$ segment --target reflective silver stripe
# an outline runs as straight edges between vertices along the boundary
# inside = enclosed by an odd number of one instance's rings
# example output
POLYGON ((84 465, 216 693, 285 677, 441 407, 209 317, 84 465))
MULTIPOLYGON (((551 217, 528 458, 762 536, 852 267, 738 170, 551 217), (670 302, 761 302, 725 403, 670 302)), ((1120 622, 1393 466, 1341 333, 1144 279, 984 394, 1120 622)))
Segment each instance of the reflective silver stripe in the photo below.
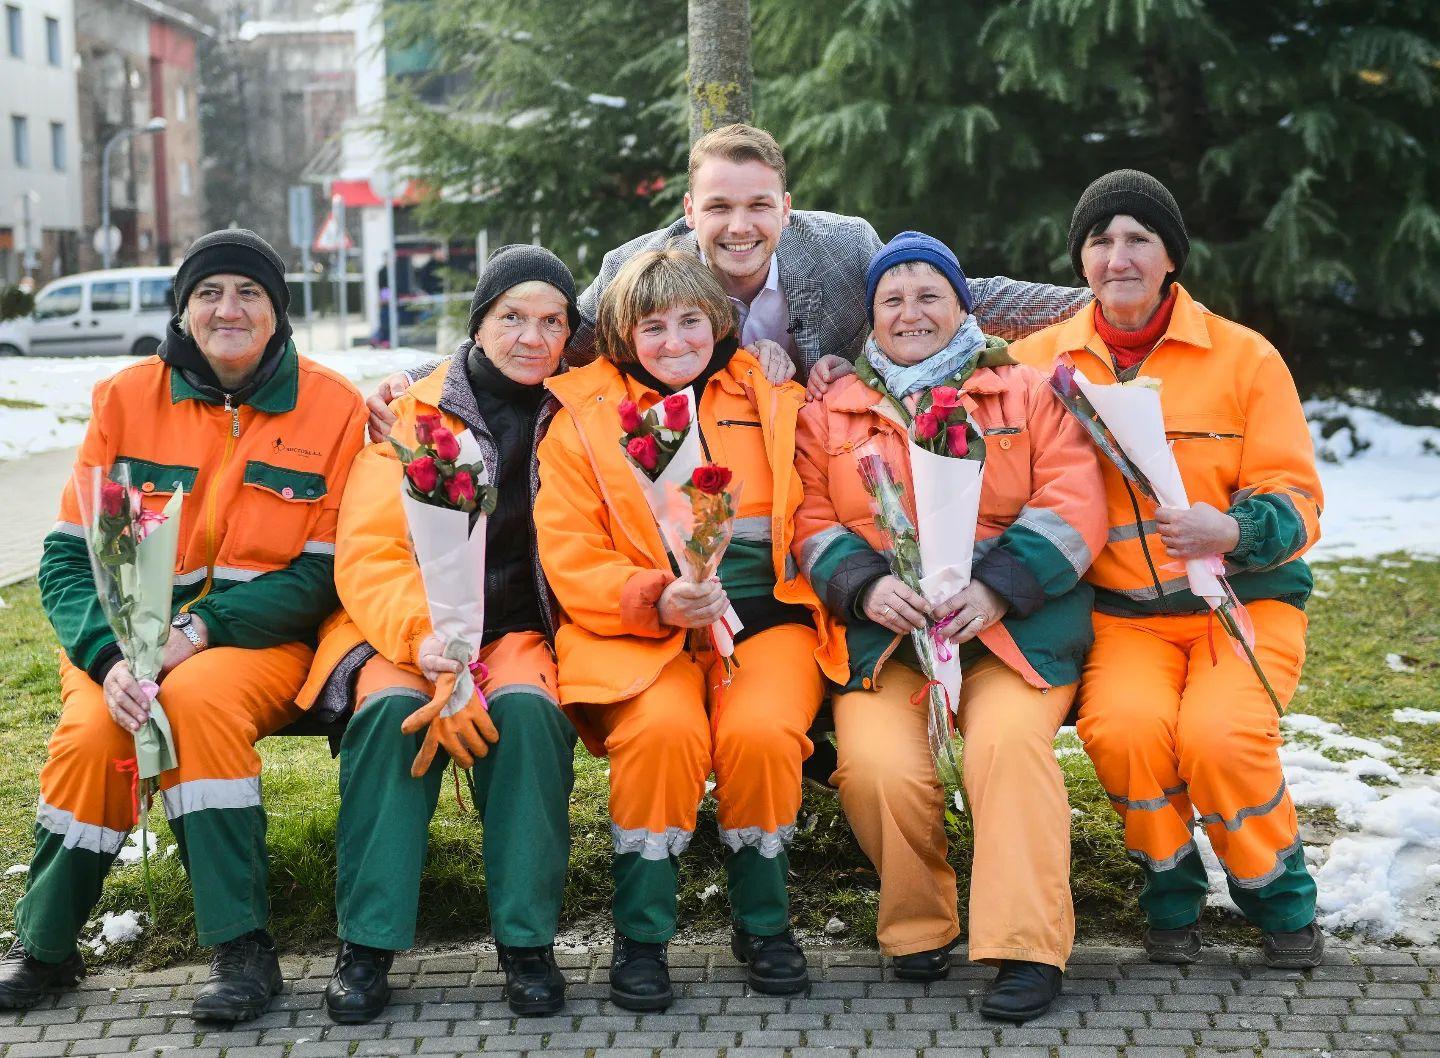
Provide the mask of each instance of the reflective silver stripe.
MULTIPOLYGON (((1155 601, 1155 588, 1153 584, 1139 589, 1123 589, 1105 586, 1103 590, 1115 595, 1139 601, 1155 601)), ((1173 594, 1181 591, 1188 590, 1189 582, 1187 577, 1183 576, 1160 582, 1160 588, 1163 595, 1173 594)))
POLYGON ((1177 786, 1162 790, 1163 796, 1155 798, 1139 800, 1131 800, 1107 791, 1107 797, 1117 806, 1128 810, 1149 811, 1159 810, 1169 805, 1171 796, 1185 792, 1188 787, 1183 783, 1177 786))
POLYGON ((302 553, 328 555, 333 556, 336 552, 336 545, 333 543, 328 543, 320 541, 309 540, 302 546, 302 553))
POLYGON ((738 852, 746 846, 756 848, 763 858, 774 859, 794 840, 795 824, 791 823, 780 827, 773 831, 767 831, 757 826, 732 829, 716 826, 721 840, 732 852, 738 852))
POLYGON ((795 579, 799 574, 799 568, 791 553, 787 552, 785 556, 784 567, 784 580, 789 581, 795 579))
POLYGON ((531 684, 516 683, 504 685, 487 696, 488 701, 493 703, 508 695, 519 694, 529 694, 543 699, 553 705, 558 705, 557 700, 552 692, 544 686, 531 684))
POLYGON ((261 804, 261 787, 259 775, 247 778, 191 780, 161 792, 167 818, 173 820, 183 815, 210 809, 239 809, 257 807, 261 804))
POLYGON ((1239 888, 1250 890, 1262 888, 1279 878, 1285 871, 1285 860, 1302 848, 1302 842, 1298 836, 1292 844, 1276 853, 1276 864, 1272 869, 1255 878, 1242 878, 1236 875, 1222 861, 1222 865, 1229 880, 1239 888))
POLYGON ((1297 494, 1306 499, 1314 502, 1315 498, 1313 494, 1304 489, 1297 486, 1288 485, 1282 487, 1287 491, 1297 494))
POLYGON ((1154 534, 1157 530, 1157 523, 1152 520, 1144 520, 1138 528, 1134 523, 1128 523, 1123 525, 1111 527, 1107 534, 1107 542, 1118 542, 1140 538, 1141 536, 1154 534))
POLYGON ((1220 813, 1198 815, 1199 822, 1205 825, 1222 824, 1226 830, 1231 832, 1238 831, 1246 818, 1267 814, 1280 804, 1285 794, 1286 788, 1286 781, 1282 778, 1279 788, 1273 796, 1261 805, 1241 808, 1232 819, 1227 819, 1220 813))
POLYGON ((1141 850, 1127 849, 1127 854, 1130 858, 1142 863, 1154 871, 1164 871, 1172 869, 1189 854, 1198 852, 1198 848, 1194 841, 1190 840, 1171 856, 1161 859, 1154 859, 1141 850))
POLYGON ((641 828, 627 831, 612 821, 611 830, 614 854, 639 853, 645 860, 663 860, 671 856, 677 856, 684 852, 693 837, 693 831, 671 826, 662 832, 654 832, 641 828))
MULTIPOLYGON (((247 570, 234 567, 215 566, 214 571, 214 578, 235 582, 247 582, 263 575, 263 571, 247 570)), ((197 569, 174 575, 173 584, 180 586, 187 586, 203 582, 206 578, 207 570, 204 566, 197 569)))
POLYGON ((1248 499, 1259 490, 1255 487, 1248 487, 1231 494, 1230 501, 1232 506, 1248 499))
POLYGON ((732 534, 732 539, 760 543, 768 543, 771 539, 771 519, 767 516, 751 516, 742 518, 736 518, 733 523, 732 534))
POLYGON ((59 521, 54 524, 51 531, 84 539, 85 535, 83 527, 77 524, 63 521, 59 521))
POLYGON ((999 536, 995 536, 979 541, 974 544, 972 555, 972 565, 990 551, 999 546, 1000 540, 999 536))
POLYGON ((77 821, 72 813, 48 804, 41 799, 37 809, 37 823, 47 831, 62 837, 64 847, 68 849, 79 848, 93 853, 115 855, 125 841, 127 832, 113 830, 99 825, 77 821))
POLYGON ((400 686, 378 689, 368 695, 357 705, 357 712, 369 703, 382 699, 392 697, 401 697, 410 698, 420 703, 429 702, 430 696, 412 687, 400 686))
POLYGON ((1082 535, 1053 509, 1027 506, 1022 508, 1014 524, 1023 526, 1049 539, 1065 557, 1077 574, 1083 574, 1093 562, 1093 556, 1082 535))
POLYGON ((851 531, 840 525, 834 525, 817 533, 806 540, 802 547, 800 567, 806 576, 810 577, 814 566, 830 546, 847 535, 853 535, 851 531))

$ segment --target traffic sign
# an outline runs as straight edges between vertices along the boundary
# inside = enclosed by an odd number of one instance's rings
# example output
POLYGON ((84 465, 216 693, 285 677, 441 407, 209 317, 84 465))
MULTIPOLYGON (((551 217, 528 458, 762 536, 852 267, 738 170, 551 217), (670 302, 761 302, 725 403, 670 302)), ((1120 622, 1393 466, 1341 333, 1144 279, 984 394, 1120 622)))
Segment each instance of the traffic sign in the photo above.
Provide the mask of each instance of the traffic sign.
POLYGON ((321 228, 312 245, 312 250, 316 252, 337 252, 342 249, 349 251, 354 245, 347 233, 343 232, 340 228, 335 211, 332 209, 321 228))
POLYGON ((311 189, 303 185, 289 187, 288 199, 289 240, 296 249, 303 249, 307 244, 310 234, 314 229, 311 189))

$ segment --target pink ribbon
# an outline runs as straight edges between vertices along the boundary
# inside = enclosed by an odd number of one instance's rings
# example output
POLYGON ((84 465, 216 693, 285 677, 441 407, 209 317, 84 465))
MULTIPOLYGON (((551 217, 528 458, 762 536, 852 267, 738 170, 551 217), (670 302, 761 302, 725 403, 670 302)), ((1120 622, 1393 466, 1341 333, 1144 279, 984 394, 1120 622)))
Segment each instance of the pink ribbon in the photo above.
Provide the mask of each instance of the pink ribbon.
MULTIPOLYGON (((488 702, 481 688, 484 681, 488 680, 490 672, 485 662, 478 660, 470 663, 468 667, 474 682, 474 692, 479 701, 482 708, 489 712, 488 702)), ((458 798, 458 779, 457 781, 457 802, 458 798)))

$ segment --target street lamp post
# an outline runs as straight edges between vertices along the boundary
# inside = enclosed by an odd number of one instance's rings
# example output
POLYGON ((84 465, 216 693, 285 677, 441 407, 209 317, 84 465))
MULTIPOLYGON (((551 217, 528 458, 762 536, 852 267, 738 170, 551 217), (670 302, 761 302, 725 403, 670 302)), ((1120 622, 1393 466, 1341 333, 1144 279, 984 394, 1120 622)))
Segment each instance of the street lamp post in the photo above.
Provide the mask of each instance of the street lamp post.
POLYGON ((156 116, 140 128, 125 128, 116 132, 105 145, 102 152, 101 222, 102 264, 103 268, 108 270, 111 266, 113 252, 110 232, 110 157, 112 149, 120 142, 135 136, 162 132, 166 127, 166 118, 156 116))

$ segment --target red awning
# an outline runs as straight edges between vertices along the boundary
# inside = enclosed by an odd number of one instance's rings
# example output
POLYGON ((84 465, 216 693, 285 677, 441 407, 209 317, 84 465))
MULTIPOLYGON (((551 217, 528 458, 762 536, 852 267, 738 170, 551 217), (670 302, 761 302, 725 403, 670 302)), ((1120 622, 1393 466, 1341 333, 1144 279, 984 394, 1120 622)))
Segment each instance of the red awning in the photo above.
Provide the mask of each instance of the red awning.
MULTIPOLYGON (((384 201, 373 189, 368 179, 343 180, 338 179, 331 181, 331 197, 339 196, 347 208, 374 207, 384 206, 384 201)), ((415 180, 408 180, 395 199, 395 204, 402 206, 412 205, 420 201, 422 188, 415 180)))

